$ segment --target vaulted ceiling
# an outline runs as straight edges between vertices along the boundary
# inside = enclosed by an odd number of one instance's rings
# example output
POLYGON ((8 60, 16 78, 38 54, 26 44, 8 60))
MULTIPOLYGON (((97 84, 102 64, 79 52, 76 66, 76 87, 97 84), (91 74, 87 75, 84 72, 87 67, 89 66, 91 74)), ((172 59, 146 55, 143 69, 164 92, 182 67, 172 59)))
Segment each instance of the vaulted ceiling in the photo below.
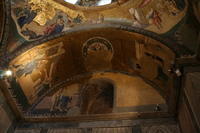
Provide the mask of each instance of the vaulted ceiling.
MULTIPOLYGON (((182 0, 122 0, 114 1, 109 5, 98 6, 98 1, 90 1, 80 0, 79 3, 71 4, 63 0, 13 0, 4 2, 2 0, 0 4, 0 12, 3 17, 0 18, 1 58, 1 68, 12 70, 13 76, 2 80, 1 83, 12 107, 21 118, 34 121, 40 120, 44 121, 48 119, 55 120, 62 120, 93 119, 88 114, 97 118, 107 119, 139 116, 143 113, 149 113, 155 115, 174 113, 178 92, 177 84, 180 74, 179 69, 177 69, 177 59, 188 57, 195 55, 197 44, 198 34, 197 29, 188 30, 190 25, 187 20, 192 16, 187 17, 189 2, 182 0), (190 37, 186 35, 190 33, 194 35, 190 37), (186 43, 190 41, 190 46, 186 43)), ((193 15, 192 19, 197 19, 193 15)))

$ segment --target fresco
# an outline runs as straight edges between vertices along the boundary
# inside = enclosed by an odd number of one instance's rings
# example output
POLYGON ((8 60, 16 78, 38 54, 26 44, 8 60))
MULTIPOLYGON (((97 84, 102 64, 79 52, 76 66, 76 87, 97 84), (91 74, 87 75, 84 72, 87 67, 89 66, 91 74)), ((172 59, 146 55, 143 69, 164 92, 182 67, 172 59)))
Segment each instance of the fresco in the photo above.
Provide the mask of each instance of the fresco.
POLYGON ((160 34, 165 33, 171 29, 175 25, 184 17, 187 8, 187 3, 183 0, 142 0, 144 1, 136 0, 132 0, 125 2, 128 4, 122 4, 124 8, 121 8, 121 5, 105 10, 100 8, 99 12, 95 11, 77 10, 63 5, 53 0, 39 1, 41 0, 11 0, 11 10, 12 20, 14 24, 12 33, 9 33, 8 51, 11 52, 23 44, 31 41, 35 41, 40 39, 44 39, 50 36, 55 36, 67 31, 73 28, 73 27, 81 25, 107 23, 123 23, 127 25, 141 28, 149 30, 160 34))
POLYGON ((45 112, 43 111, 50 112, 51 114, 58 113, 56 112, 64 113, 68 115, 79 115, 80 113, 80 92, 78 83, 73 85, 62 88, 56 92, 56 93, 51 96, 48 96, 43 99, 36 107, 37 112, 45 112))
POLYGON ((12 3, 12 16, 15 22, 20 35, 24 37, 27 40, 35 40, 43 38, 47 36, 52 35, 58 34, 68 29, 74 24, 78 24, 82 22, 82 17, 77 13, 78 14, 73 17, 68 16, 70 15, 64 13, 63 11, 56 9, 51 5, 45 1, 34 1, 36 0, 21 1, 13 0, 12 3))
POLYGON ((52 46, 47 47, 43 47, 36 51, 32 51, 24 54, 28 54, 28 56, 24 56, 24 58, 20 58, 19 62, 15 64, 11 65, 13 71, 14 71, 16 78, 17 76, 17 81, 21 86, 23 88, 29 87, 28 88, 32 89, 24 92, 26 96, 27 96, 30 103, 46 92, 51 86, 52 76, 55 65, 58 60, 61 55, 65 53, 65 50, 62 48, 63 46, 62 42, 57 44, 52 46))
POLYGON ((140 108, 144 110, 151 107, 152 111, 157 104, 164 105, 165 101, 151 86, 144 82, 145 81, 138 77, 133 77, 125 75, 118 73, 104 72, 106 73, 94 73, 91 78, 86 81, 79 83, 70 84, 60 88, 56 91, 47 95, 32 109, 30 113, 32 114, 43 115, 41 114, 53 115, 60 116, 58 115, 73 116, 87 115, 104 114, 109 114, 131 112, 138 112, 137 108, 140 108), (142 98, 146 96, 146 99, 142 98))
POLYGON ((112 84, 105 80, 100 79, 96 79, 88 82, 82 85, 78 84, 73 84, 60 89, 54 94, 52 96, 48 96, 43 99, 36 107, 33 111, 33 113, 35 112, 40 113, 46 111, 47 113, 56 114, 63 113, 67 115, 68 116, 72 116, 84 114, 100 114, 111 113, 112 111, 113 103, 114 91, 114 87, 112 84))
POLYGON ((83 45, 83 49, 82 53, 85 59, 85 67, 86 67, 88 71, 101 70, 111 69, 112 67, 111 61, 113 57, 114 52, 113 49, 112 44, 107 39, 100 37, 93 37, 95 38, 91 38, 84 43, 83 45), (98 63, 97 61, 98 59, 98 63))
POLYGON ((175 54, 169 48, 157 41, 141 34, 119 31, 116 29, 108 28, 103 30, 99 29, 92 30, 70 34, 64 36, 43 44, 37 46, 18 56, 10 62, 9 67, 13 72, 13 80, 9 81, 10 85, 24 93, 21 97, 25 97, 24 99, 17 97, 16 91, 12 91, 13 95, 18 99, 19 105, 26 106, 23 111, 30 111, 33 115, 40 114, 57 115, 76 116, 90 114, 110 114, 139 111, 139 109, 147 108, 153 110, 155 105, 166 105, 165 99, 162 98, 166 96, 166 91, 173 87, 173 78, 168 70, 170 69, 173 64, 175 58, 175 54), (101 78, 110 80, 105 80, 92 80, 95 79, 103 79, 101 78), (155 88, 148 84, 155 84, 155 88), (81 38, 73 40, 78 36, 81 38), (132 102, 131 98, 136 102, 132 102))
POLYGON ((86 57, 93 53, 103 51, 107 51, 111 53, 113 53, 113 49, 112 45, 107 39, 100 37, 93 37, 95 38, 90 38, 90 39, 86 41, 83 47, 83 55, 86 57))
POLYGON ((179 14, 184 8, 185 6, 185 2, 181 0, 166 0, 164 1, 160 0, 156 3, 156 7, 152 8, 154 7, 148 8, 150 9, 146 12, 144 8, 154 0, 143 0, 139 5, 139 6, 135 8, 131 8, 129 9, 129 13, 132 15, 133 19, 133 26, 144 28, 146 28, 151 25, 154 25, 157 29, 161 29, 164 28, 163 25, 163 21, 165 21, 162 16, 163 14, 167 14, 170 16, 175 16, 179 14))

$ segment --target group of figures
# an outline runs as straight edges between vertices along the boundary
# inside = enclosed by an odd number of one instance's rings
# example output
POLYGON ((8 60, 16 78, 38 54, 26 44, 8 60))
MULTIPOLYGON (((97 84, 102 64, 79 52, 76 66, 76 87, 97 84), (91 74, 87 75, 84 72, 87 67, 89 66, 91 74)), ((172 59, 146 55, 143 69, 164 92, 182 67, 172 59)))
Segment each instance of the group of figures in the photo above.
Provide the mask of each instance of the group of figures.
MULTIPOLYGON (((105 19, 109 20, 116 19, 116 17, 112 18, 106 16, 106 13, 102 13, 100 12, 95 15, 97 16, 91 15, 94 17, 86 17, 83 12, 78 11, 71 9, 67 7, 62 7, 60 10, 59 5, 55 6, 53 2, 49 0, 50 1, 32 0, 22 0, 20 1, 16 0, 12 0, 11 4, 12 8, 11 12, 12 16, 17 28, 18 33, 27 41, 32 41, 40 39, 49 36, 55 35, 68 30, 75 26, 75 25, 92 23, 101 23, 105 22, 105 19)), ((167 19, 167 16, 163 17, 165 13, 171 16, 176 16, 185 9, 186 4, 184 0, 144 0, 137 4, 140 5, 135 4, 135 6, 129 9, 128 13, 130 14, 130 20, 133 21, 131 25, 142 28, 146 28, 151 25, 155 25, 158 29, 162 29, 164 27, 162 23, 167 19)), ((76 4, 83 6, 93 6, 102 1, 100 0, 78 0, 76 4)), ((117 19, 123 18, 123 16, 119 16, 117 19)), ((110 3, 117 1, 113 0, 110 3)))
POLYGON ((185 2, 184 0, 158 0, 155 7, 148 10, 148 12, 144 13, 144 8, 148 6, 148 4, 150 4, 156 0, 143 0, 139 5, 139 6, 135 8, 131 8, 130 7, 129 12, 133 17, 133 26, 144 28, 145 28, 151 25, 155 25, 158 29, 162 29, 163 27, 162 23, 163 21, 162 16, 164 13, 171 16, 175 16, 179 14, 184 8, 186 3, 185 2))
MULTIPOLYGON (((104 80, 98 80, 90 81, 89 76, 87 81, 81 81, 78 86, 67 87, 59 88, 54 87, 61 84, 63 80, 72 81, 74 77, 68 77, 68 72, 77 72, 76 65, 74 70, 66 68, 72 64, 65 64, 67 54, 72 50, 74 45, 70 48, 66 47, 64 39, 63 42, 58 42, 54 44, 46 43, 35 47, 11 61, 10 67, 17 82, 16 84, 20 85, 23 92, 30 105, 37 103, 40 103, 32 110, 35 112, 46 111, 51 114, 57 113, 63 113, 68 115, 89 114, 94 114, 111 113, 113 108, 113 103, 114 85, 111 83, 104 80), (42 99, 43 100, 38 102, 38 99, 42 99), (58 89, 56 93, 54 92, 58 89)), ((150 75, 152 80, 161 84, 160 87, 167 86, 167 85, 170 78, 165 68, 169 68, 166 60, 171 63, 171 53, 164 49, 164 45, 152 43, 148 37, 138 38, 133 36, 133 42, 128 47, 126 43, 114 44, 111 39, 96 36, 89 38, 77 49, 82 51, 82 56, 80 61, 83 62, 77 67, 82 67, 83 73, 91 72, 93 73, 99 71, 103 72, 109 70, 126 71, 126 69, 114 68, 114 63, 117 63, 118 65, 123 67, 128 65, 128 70, 140 72, 143 76, 150 75), (120 61, 122 65, 112 59, 120 57, 119 53, 124 53, 123 57, 120 61), (122 52, 115 47, 121 45, 120 48, 126 50, 127 54, 122 52), (143 66, 151 64, 151 71, 149 75, 149 69, 143 66), (165 57, 162 53, 166 53, 170 57, 165 57), (133 56, 130 56, 130 53, 137 53, 133 56), (139 39, 143 40, 147 40, 147 42, 140 41, 139 39), (129 62, 132 58, 133 62, 129 62)), ((74 60, 71 58, 67 58, 67 63, 70 59, 74 60)))
POLYGON ((50 35, 55 35, 67 30, 75 24, 78 24, 82 22, 82 16, 78 14, 74 17, 71 17, 64 13, 60 10, 55 9, 52 5, 47 6, 48 3, 44 1, 40 3, 36 3, 36 2, 31 0, 27 1, 24 1, 24 4, 20 5, 22 3, 18 3, 16 0, 12 0, 12 16, 14 21, 15 21, 17 28, 20 32, 19 33, 27 40, 33 40, 40 39, 46 37, 50 35))
MULTIPOLYGON (((43 100, 36 107, 33 111, 34 112, 46 111, 47 113, 54 114, 58 113, 65 114, 71 116, 83 114, 94 114, 111 113, 113 108, 113 104, 114 88, 113 84, 106 80, 98 79, 92 80, 85 83, 80 84, 76 85, 68 86, 61 88, 55 93, 50 96, 45 96, 47 92, 51 91, 54 85, 55 77, 54 78, 57 64, 63 54, 65 54, 65 50, 63 47, 64 44, 61 42, 56 44, 38 48, 36 48, 26 54, 21 58, 15 60, 11 62, 10 67, 14 73, 14 75, 16 78, 16 84, 19 84, 30 105, 34 104, 38 99, 44 96, 43 100), (46 106, 48 108, 42 108, 46 106)), ((105 51, 109 52, 114 50, 108 41, 102 38, 95 38, 89 39, 85 45, 83 45, 83 56, 86 58, 92 54, 98 52, 105 51)))
POLYGON ((50 113, 51 112, 63 112, 68 114, 69 115, 75 115, 80 114, 80 96, 79 91, 76 90, 75 93, 73 89, 71 92, 66 93, 63 87, 62 89, 61 89, 55 94, 53 96, 50 103, 51 103, 50 113), (69 93, 73 92, 71 95, 70 93, 69 95, 69 93))
POLYGON ((25 56, 23 56, 19 62, 14 62, 17 64, 12 64, 11 62, 11 68, 15 75, 18 82, 22 87, 23 89, 23 85, 28 86, 32 91, 30 95, 27 93, 24 94, 27 96, 28 96, 29 103, 31 103, 36 99, 39 97, 40 97, 47 91, 51 88, 52 84, 52 77, 54 69, 55 69, 56 63, 59 59, 59 57, 65 53, 65 51, 63 48, 63 43, 58 43, 58 44, 44 48, 40 48, 39 50, 34 50, 25 56), (27 80, 30 82, 23 83, 22 84, 23 80, 27 80))
POLYGON ((66 86, 68 87, 61 88, 55 93, 51 96, 49 96, 45 97, 41 103, 40 102, 33 111, 34 112, 41 112, 39 111, 45 110, 51 114, 58 113, 66 114, 69 116, 79 115, 84 114, 95 114, 112 113, 113 105, 114 88, 113 84, 106 80, 102 79, 94 79, 92 80, 87 82, 82 85, 77 84, 73 84, 70 86, 66 86), (49 104, 48 108, 43 108, 43 107, 47 106, 42 104, 49 104))

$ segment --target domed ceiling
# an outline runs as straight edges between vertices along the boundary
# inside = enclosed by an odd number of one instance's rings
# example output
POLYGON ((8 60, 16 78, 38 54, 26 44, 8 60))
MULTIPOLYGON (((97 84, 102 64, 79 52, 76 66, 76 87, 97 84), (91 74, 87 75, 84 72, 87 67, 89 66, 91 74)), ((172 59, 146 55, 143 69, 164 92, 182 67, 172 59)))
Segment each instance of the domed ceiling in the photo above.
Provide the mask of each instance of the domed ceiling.
POLYGON ((174 99, 174 96, 166 92, 173 91, 173 74, 169 71, 175 62, 175 53, 160 42, 147 36, 137 33, 120 30, 112 28, 101 28, 99 29, 93 29, 70 33, 58 38, 34 47, 21 54, 15 58, 9 63, 9 67, 13 72, 15 78, 5 80, 9 86, 14 86, 10 89, 15 96, 16 101, 21 107, 22 111, 27 118, 35 118, 47 116, 52 119, 62 116, 72 118, 81 116, 86 119, 90 119, 90 117, 86 117, 87 114, 91 115, 104 114, 114 115, 135 112, 153 112, 158 104, 163 112, 168 111, 168 104, 172 104, 170 100, 174 99))
POLYGON ((178 78, 173 72, 176 66, 176 58, 185 55, 191 54, 190 50, 170 39, 176 32, 176 30, 183 21, 187 12, 188 5, 187 1, 181 0, 111 0, 109 3, 99 4, 105 2, 104 0, 79 0, 75 1, 61 0, 11 0, 11 3, 7 2, 5 6, 6 11, 5 24, 1 48, 1 67, 12 70, 14 76, 4 79, 0 83, 4 85, 5 91, 14 110, 20 117, 30 121, 65 120, 83 120, 100 119, 125 118, 137 116, 140 117, 140 114, 168 115, 174 111, 178 91, 173 82, 178 78))
POLYGON ((101 7, 83 7, 70 5, 66 2, 61 0, 21 0, 11 0, 11 11, 12 19, 11 26, 12 32, 9 33, 9 40, 7 44, 7 48, 8 52, 12 52, 23 45, 35 41, 43 39, 50 37, 57 36, 72 29, 77 26, 82 26, 93 25, 102 23, 109 24, 120 24, 127 25, 144 29, 161 34, 168 32, 172 28, 184 17, 187 9, 187 3, 182 0, 177 0, 173 1, 169 0, 139 0, 119 1, 112 5, 105 6, 101 7))
POLYGON ((89 7, 94 6, 101 6, 111 4, 117 1, 115 0, 63 0, 71 4, 73 4, 81 6, 85 6, 89 7))

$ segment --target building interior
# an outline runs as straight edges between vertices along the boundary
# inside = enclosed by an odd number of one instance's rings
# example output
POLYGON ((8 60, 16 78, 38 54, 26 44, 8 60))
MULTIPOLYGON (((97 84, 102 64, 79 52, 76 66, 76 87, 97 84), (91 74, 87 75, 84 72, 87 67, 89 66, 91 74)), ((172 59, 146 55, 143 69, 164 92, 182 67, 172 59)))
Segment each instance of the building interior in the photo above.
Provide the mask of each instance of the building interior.
POLYGON ((199 104, 200 100, 200 0, 0 0, 0 122, 0 133, 200 133, 200 108, 199 104))

